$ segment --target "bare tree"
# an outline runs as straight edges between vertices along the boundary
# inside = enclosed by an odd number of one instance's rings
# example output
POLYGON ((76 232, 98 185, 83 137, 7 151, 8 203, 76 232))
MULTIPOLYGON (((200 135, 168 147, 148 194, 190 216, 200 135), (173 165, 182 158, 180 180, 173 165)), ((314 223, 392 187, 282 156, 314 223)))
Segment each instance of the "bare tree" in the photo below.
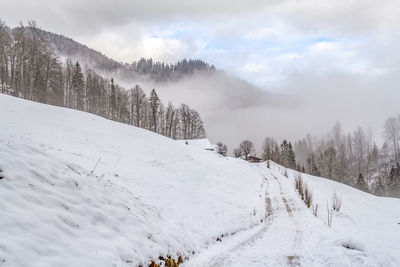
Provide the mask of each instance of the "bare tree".
POLYGON ((247 160, 249 155, 255 151, 255 148, 253 143, 249 140, 245 140, 240 143, 240 146, 239 146, 243 156, 245 157, 245 160, 247 160))
POLYGON ((182 104, 179 110, 181 122, 180 128, 181 132, 181 138, 184 139, 193 139, 204 138, 205 136, 205 132, 204 128, 203 123, 199 114, 196 110, 190 108, 188 105, 182 104))
POLYGON ((166 117, 165 115, 166 123, 166 136, 171 138, 176 139, 178 138, 179 130, 179 112, 170 102, 166 110, 166 117))
POLYGON ((333 177, 334 165, 336 161, 336 151, 334 147, 333 146, 329 146, 324 152, 324 157, 326 165, 327 170, 328 178, 332 179, 333 177))
POLYGON ((146 96, 144 92, 141 87, 138 86, 140 85, 136 85, 130 92, 131 92, 130 96, 131 100, 131 124, 137 126, 137 127, 141 127, 142 123, 141 121, 144 107, 145 105, 146 100, 146 96))
POLYGON ((11 50, 11 38, 10 34, 9 29, 5 24, 4 22, 0 20, 0 72, 1 88, 1 92, 5 94, 5 87, 6 83, 9 79, 8 72, 8 56, 11 50))
POLYGON ((267 137, 266 139, 265 137, 262 147, 262 157, 264 160, 268 160, 277 161, 277 157, 275 152, 277 147, 279 151, 279 147, 277 143, 273 138, 267 137))
POLYGON ((239 148, 235 148, 233 152, 234 153, 234 157, 237 158, 241 157, 242 155, 242 150, 239 148))
POLYGON ((355 131, 353 135, 354 141, 354 148, 357 166, 358 172, 363 174, 364 170, 364 165, 366 157, 366 138, 364 130, 360 127, 358 127, 356 131, 355 131))
POLYGON ((392 117, 388 118, 385 122, 384 127, 384 131, 385 137, 388 143, 391 144, 395 160, 400 160, 400 144, 399 146, 400 138, 400 114, 397 118, 397 119, 392 117))

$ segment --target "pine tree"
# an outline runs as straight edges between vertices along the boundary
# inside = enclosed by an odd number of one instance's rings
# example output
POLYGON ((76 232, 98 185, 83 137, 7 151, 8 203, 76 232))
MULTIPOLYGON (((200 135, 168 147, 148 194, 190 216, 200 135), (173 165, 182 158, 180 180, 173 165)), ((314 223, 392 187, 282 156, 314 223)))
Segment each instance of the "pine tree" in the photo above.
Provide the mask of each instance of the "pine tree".
POLYGON ((149 100, 150 108, 150 130, 157 132, 157 115, 160 104, 160 100, 155 90, 156 89, 152 89, 149 100))
POLYGON ((389 187, 390 195, 395 197, 399 197, 400 195, 400 163, 398 162, 396 162, 396 163, 392 165, 389 176, 389 187))
POLYGON ((321 176, 321 173, 318 168, 316 164, 314 163, 312 166, 311 173, 312 175, 317 176, 321 176))
POLYGON ((280 162, 283 166, 288 167, 289 163, 289 156, 288 158, 289 152, 288 153, 289 147, 289 145, 287 141, 285 140, 283 140, 280 146, 281 154, 281 162, 280 162))
POLYGON ((288 167, 294 169, 296 168, 296 157, 291 142, 289 142, 288 145, 288 151, 287 149, 288 156, 287 154, 288 162, 288 167))
POLYGON ((71 85, 76 97, 76 109, 80 110, 84 110, 84 79, 83 74, 81 70, 81 68, 78 62, 76 62, 75 67, 74 67, 71 79, 71 85))
POLYGON ((359 175, 355 186, 360 190, 367 192, 369 191, 368 187, 364 179, 362 174, 360 173, 359 175))
POLYGON ((374 193, 375 194, 379 196, 384 196, 385 194, 385 188, 382 182, 382 180, 379 176, 378 181, 378 182, 375 188, 374 193))
POLYGON ((110 111, 111 119, 115 120, 116 118, 117 103, 116 102, 116 91, 113 78, 111 78, 111 87, 110 104, 110 111))

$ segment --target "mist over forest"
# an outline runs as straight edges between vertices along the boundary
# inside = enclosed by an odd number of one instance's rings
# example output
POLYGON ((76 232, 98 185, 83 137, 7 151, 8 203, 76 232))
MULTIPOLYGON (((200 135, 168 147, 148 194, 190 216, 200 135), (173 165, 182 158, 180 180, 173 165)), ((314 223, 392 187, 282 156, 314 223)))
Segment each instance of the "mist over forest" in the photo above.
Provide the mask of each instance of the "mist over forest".
POLYGON ((357 73, 347 73, 343 71, 327 72, 315 66, 315 72, 311 73, 300 70, 291 70, 289 74, 290 78, 284 82, 267 86, 257 86, 247 81, 236 77, 219 68, 200 60, 194 61, 183 59, 176 63, 169 63, 143 58, 133 62, 119 62, 107 57, 101 53, 64 36, 44 31, 44 36, 59 56, 81 62, 82 66, 87 65, 108 79, 112 78, 125 88, 132 88, 139 84, 148 94, 154 87, 166 102, 170 101, 175 104, 187 103, 199 110, 205 121, 208 137, 214 142, 223 140, 232 148, 245 138, 251 138, 260 147, 265 136, 271 136, 277 139, 298 140, 308 133, 318 136, 324 135, 338 120, 346 131, 353 131, 360 127, 368 129, 379 144, 383 145, 383 125, 386 118, 398 115, 399 109, 395 97, 400 94, 392 80, 396 78, 396 73, 365 75, 357 73))

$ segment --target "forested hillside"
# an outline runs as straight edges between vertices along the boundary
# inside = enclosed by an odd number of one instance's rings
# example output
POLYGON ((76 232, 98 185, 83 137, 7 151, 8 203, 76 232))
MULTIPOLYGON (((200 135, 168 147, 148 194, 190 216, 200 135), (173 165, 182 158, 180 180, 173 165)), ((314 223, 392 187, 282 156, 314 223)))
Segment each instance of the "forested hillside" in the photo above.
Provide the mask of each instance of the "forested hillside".
POLYGON ((266 160, 272 160, 281 164, 289 168, 295 169, 301 172, 323 177, 346 184, 367 192, 382 196, 400 197, 400 151, 399 146, 400 120, 400 116, 396 117, 391 117, 386 120, 384 126, 384 142, 380 148, 373 139, 370 131, 364 129, 359 127, 352 133, 345 133, 338 122, 329 133, 322 137, 318 138, 309 134, 304 138, 293 144, 285 140, 279 145, 277 141, 273 138, 268 137, 264 141, 262 149, 262 157, 266 160))
MULTIPOLYGON (((64 63, 61 59, 55 48, 62 49, 73 55, 79 52, 84 61, 91 59, 91 63, 103 70, 119 70, 120 64, 103 56, 99 53, 65 38, 58 38, 37 28, 35 22, 30 22, 28 26, 22 26, 11 29, 0 21, 0 70, 1 92, 26 99, 49 104, 90 112, 110 119, 144 128, 175 139, 193 139, 205 137, 205 130, 199 113, 187 105, 183 104, 178 108, 169 103, 165 106, 158 96, 154 88, 148 97, 139 84, 128 90, 115 83, 113 78, 107 79, 86 64, 74 61, 67 57, 64 63), (53 43, 48 43, 52 36, 55 38, 53 43), (61 43, 60 39, 68 41, 61 43)), ((155 75, 158 64, 153 65, 152 61, 145 60, 133 64, 132 68, 137 70, 133 74, 141 73, 155 75), (143 66, 157 66, 150 69, 143 66)), ((182 66, 189 63, 185 61, 171 67, 178 73, 182 66)), ((171 70, 170 66, 160 65, 164 68, 171 70)))
POLYGON ((123 80, 132 80, 143 81, 147 80, 161 82, 177 80, 193 73, 197 71, 202 72, 213 72, 217 71, 214 66, 197 59, 184 59, 173 64, 169 64, 162 62, 154 61, 150 59, 141 58, 140 60, 129 63, 121 63, 109 58, 101 53, 75 41, 65 36, 38 29, 37 30, 40 34, 50 45, 54 50, 57 55, 71 59, 75 61, 79 61, 102 74, 111 75, 123 80))

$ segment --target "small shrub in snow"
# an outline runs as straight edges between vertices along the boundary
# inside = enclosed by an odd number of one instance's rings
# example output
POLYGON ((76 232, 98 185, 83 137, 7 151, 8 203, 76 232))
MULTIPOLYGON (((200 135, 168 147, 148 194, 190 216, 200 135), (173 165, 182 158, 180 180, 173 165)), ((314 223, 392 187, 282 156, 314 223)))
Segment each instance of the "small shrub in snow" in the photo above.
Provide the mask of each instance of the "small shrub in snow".
POLYGON ((295 179, 295 186, 296 190, 299 194, 301 199, 304 200, 304 184, 301 174, 299 174, 295 179))
POLYGON ((312 192, 304 182, 300 173, 299 173, 297 177, 295 179, 295 187, 300 197, 304 202, 308 208, 310 208, 312 203, 312 192))
POLYGON ((318 204, 314 205, 315 204, 312 204, 312 208, 313 214, 315 217, 318 217, 318 204))
POLYGON ((283 175, 287 178, 288 178, 288 175, 286 167, 283 175))
POLYGON ((304 187, 304 194, 303 192, 304 197, 304 201, 307 207, 310 208, 310 207, 312 203, 312 193, 306 184, 304 187))
POLYGON ((334 191, 331 198, 331 201, 332 203, 330 207, 328 201, 327 202, 327 223, 328 227, 331 227, 332 225, 332 220, 334 211, 335 212, 339 212, 341 209, 342 205, 342 201, 341 196, 340 196, 334 191))
POLYGON ((335 190, 334 193, 333 192, 331 200, 332 202, 332 210, 338 212, 341 210, 342 205, 342 201, 341 196, 339 196, 336 192, 335 190))
POLYGON ((177 260, 176 260, 170 256, 168 256, 165 258, 161 256, 160 255, 159 260, 161 262, 157 263, 154 261, 152 261, 149 265, 149 267, 159 267, 163 266, 168 267, 179 267, 179 264, 183 263, 183 259, 182 256, 179 256, 177 260))
POLYGON ((328 227, 331 227, 332 225, 332 221, 333 211, 331 207, 330 209, 328 202, 327 204, 327 223, 328 227))

